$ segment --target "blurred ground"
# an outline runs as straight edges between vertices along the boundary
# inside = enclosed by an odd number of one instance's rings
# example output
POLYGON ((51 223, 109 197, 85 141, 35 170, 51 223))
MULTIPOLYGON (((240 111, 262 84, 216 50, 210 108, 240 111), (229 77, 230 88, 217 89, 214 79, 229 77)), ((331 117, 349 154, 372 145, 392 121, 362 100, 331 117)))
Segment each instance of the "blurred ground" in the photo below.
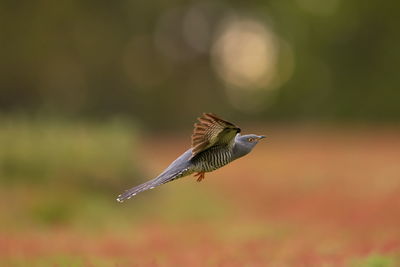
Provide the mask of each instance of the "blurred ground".
MULTIPOLYGON (((256 133, 268 135, 268 139, 258 145, 252 154, 208 175, 203 182, 197 183, 194 178, 186 178, 140 195, 121 205, 114 200, 118 192, 95 201, 86 201, 84 195, 77 198, 91 215, 83 214, 78 224, 74 220, 61 223, 46 224, 34 222, 25 225, 12 209, 27 203, 15 198, 32 193, 30 186, 10 186, 14 189, 1 188, 0 209, 3 225, 0 235, 0 265, 5 266, 357 266, 399 266, 400 259, 400 129, 383 126, 374 126, 353 128, 311 127, 264 127, 258 124, 256 133)), ((189 140, 186 136, 170 137, 152 136, 141 142, 137 150, 144 157, 135 157, 135 162, 147 176, 156 175, 187 147, 189 140)), ((136 184, 124 178, 123 189, 136 184)))

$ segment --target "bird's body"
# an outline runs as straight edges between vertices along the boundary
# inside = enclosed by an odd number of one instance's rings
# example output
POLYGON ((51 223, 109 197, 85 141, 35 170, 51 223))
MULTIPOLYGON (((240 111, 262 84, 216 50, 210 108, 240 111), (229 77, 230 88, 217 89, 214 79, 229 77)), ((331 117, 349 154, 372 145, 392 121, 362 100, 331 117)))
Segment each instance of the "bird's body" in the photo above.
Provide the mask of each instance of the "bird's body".
POLYGON ((132 197, 139 193, 174 180, 196 173, 198 177, 197 181, 204 179, 204 173, 213 171, 222 167, 236 159, 241 157, 249 153, 263 136, 253 135, 240 135, 240 129, 234 125, 217 117, 213 114, 205 113, 199 119, 200 123, 196 123, 192 139, 192 147, 185 152, 167 167, 160 175, 153 179, 138 186, 132 188, 126 191, 122 194, 118 196, 117 201, 121 202, 132 197))
POLYGON ((195 157, 190 161, 193 163, 193 170, 197 172, 211 172, 224 166, 232 161, 232 153, 233 149, 231 147, 223 146, 214 146, 202 152, 195 157))

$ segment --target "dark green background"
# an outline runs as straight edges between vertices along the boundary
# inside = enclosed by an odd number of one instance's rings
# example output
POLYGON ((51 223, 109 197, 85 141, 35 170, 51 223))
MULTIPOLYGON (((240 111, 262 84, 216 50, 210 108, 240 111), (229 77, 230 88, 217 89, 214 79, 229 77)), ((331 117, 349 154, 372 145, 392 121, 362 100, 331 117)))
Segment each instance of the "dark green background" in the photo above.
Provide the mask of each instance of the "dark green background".
MULTIPOLYGON (((400 97, 398 68, 400 64, 400 41, 398 12, 400 7, 399 1, 349 1, 337 0, 333 2, 336 8, 327 14, 307 11, 298 3, 315 3, 311 0, 288 1, 284 0, 266 1, 220 1, 204 2, 182 1, 74 1, 0 1, 1 48, 0 53, 0 112, 12 112, 56 114, 75 117, 102 118, 117 115, 122 115, 150 126, 163 128, 180 125, 187 125, 187 121, 204 111, 242 118, 294 121, 314 120, 323 121, 398 121, 400 117, 400 97), (233 108, 227 99, 222 84, 211 67, 209 53, 194 53, 181 37, 181 26, 179 17, 169 30, 174 37, 173 48, 192 56, 185 60, 173 61, 156 51, 153 36, 162 23, 161 19, 166 12, 176 8, 183 14, 195 5, 212 5, 215 11, 210 18, 212 30, 216 30, 224 11, 229 9, 240 15, 254 17, 272 27, 274 32, 288 43, 293 51, 295 66, 292 78, 274 92, 273 101, 269 100, 271 94, 265 94, 265 107, 252 114, 233 108), (141 77, 142 84, 133 83, 123 66, 123 54, 127 45, 135 45, 135 40, 140 40, 141 48, 145 47, 145 53, 141 50, 131 57, 131 63, 141 77), (172 122, 165 122, 165 114, 170 114, 176 119, 172 122), (165 71, 169 73, 167 78, 163 77, 165 71)), ((332 1, 321 4, 316 1, 317 5, 331 5, 332 1)))

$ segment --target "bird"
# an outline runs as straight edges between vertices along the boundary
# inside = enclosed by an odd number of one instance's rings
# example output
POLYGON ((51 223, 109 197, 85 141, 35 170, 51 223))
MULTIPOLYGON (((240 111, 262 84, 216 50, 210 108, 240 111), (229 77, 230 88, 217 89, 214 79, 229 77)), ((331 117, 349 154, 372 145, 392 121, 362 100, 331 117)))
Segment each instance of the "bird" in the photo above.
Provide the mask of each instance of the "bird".
POLYGON ((202 181, 205 177, 205 173, 213 171, 222 167, 231 162, 248 154, 258 143, 262 139, 267 136, 253 134, 241 135, 241 129, 234 124, 223 119, 212 113, 203 113, 201 117, 197 118, 198 122, 194 124, 194 129, 191 138, 191 147, 170 164, 164 171, 155 178, 125 191, 117 197, 117 202, 122 202, 142 192, 175 180, 195 173, 198 182, 202 181))

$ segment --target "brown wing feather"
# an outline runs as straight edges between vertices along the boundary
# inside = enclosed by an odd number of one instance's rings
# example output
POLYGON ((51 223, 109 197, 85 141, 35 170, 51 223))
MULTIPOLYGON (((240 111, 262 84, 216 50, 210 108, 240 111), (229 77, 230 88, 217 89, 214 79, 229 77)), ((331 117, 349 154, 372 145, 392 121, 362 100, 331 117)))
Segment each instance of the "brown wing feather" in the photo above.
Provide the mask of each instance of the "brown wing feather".
POLYGON ((194 156, 212 146, 216 144, 229 144, 240 130, 238 127, 233 124, 218 117, 214 114, 210 113, 204 113, 198 120, 199 122, 194 124, 194 130, 192 136, 192 152, 193 156, 194 156))

